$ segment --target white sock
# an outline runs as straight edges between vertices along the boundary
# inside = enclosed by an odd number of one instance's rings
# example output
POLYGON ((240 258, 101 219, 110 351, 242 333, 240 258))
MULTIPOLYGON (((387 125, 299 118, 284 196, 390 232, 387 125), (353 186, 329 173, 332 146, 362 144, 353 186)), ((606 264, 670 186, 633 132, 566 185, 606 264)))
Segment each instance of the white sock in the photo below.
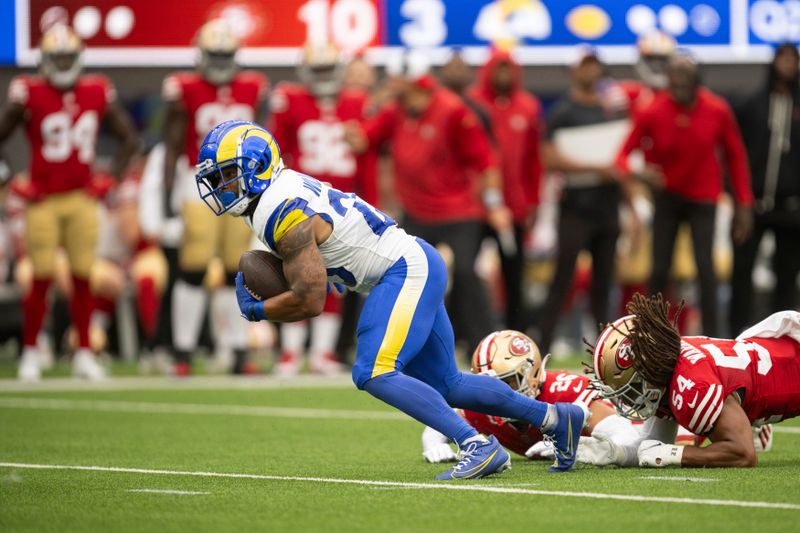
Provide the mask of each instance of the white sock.
POLYGON ((193 352, 197 347, 199 337, 206 308, 207 297, 205 289, 200 286, 193 286, 180 279, 175 282, 172 298, 172 312, 173 340, 176 350, 189 352, 193 352))
POLYGON ((558 423, 559 417, 555 405, 549 404, 541 428, 542 431, 547 432, 553 429, 558 423))
POLYGON ((281 350, 285 352, 289 352, 300 355, 303 353, 308 329, 308 321, 297 322, 285 323, 281 325, 281 350))
POLYGON ((211 296, 211 320, 215 341, 220 348, 235 350, 246 349, 248 345, 247 321, 241 315, 234 287, 225 286, 216 290, 211 296))
POLYGON ((334 352, 339 333, 341 326, 341 316, 337 313, 323 313, 311 320, 311 334, 310 359, 315 360, 323 358, 325 354, 334 352))
POLYGON ((475 441, 476 442, 484 443, 484 444, 489 442, 487 438, 479 433, 474 436, 467 439, 458 446, 462 449, 466 448, 468 444, 475 441))

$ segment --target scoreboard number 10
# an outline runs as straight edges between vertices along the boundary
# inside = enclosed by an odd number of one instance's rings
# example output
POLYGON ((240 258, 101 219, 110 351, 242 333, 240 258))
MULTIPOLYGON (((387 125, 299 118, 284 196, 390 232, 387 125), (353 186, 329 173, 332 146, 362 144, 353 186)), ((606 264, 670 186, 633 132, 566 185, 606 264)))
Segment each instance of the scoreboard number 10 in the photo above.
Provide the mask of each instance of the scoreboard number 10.
POLYGON ((301 6, 298 12, 298 17, 306 26, 306 42, 315 44, 331 42, 339 49, 346 52, 352 52, 360 50, 370 45, 377 36, 378 24, 378 17, 375 5, 368 0, 310 0, 301 6))

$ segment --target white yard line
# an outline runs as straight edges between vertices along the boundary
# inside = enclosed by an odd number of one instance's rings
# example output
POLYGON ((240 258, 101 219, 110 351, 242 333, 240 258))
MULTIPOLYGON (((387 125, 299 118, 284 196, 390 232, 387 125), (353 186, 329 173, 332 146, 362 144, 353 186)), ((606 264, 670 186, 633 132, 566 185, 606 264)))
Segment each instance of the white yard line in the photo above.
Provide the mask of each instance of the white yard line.
POLYGON ((13 379, 0 379, 0 391, 9 392, 24 391, 113 390, 229 390, 274 389, 337 388, 355 389, 351 378, 348 374, 339 376, 326 376, 304 375, 282 378, 270 375, 260 376, 195 376, 179 378, 162 376, 122 376, 109 378, 98 382, 87 381, 68 377, 60 377, 46 378, 36 383, 28 383, 13 379))
POLYGON ((236 415, 262 417, 325 419, 369 420, 414 421, 399 411, 368 411, 308 408, 207 404, 161 403, 118 401, 108 401, 7 397, 0 396, 0 408, 11 408, 77 411, 120 412, 164 414, 222 415, 227 416, 236 415))
POLYGON ((191 491, 178 490, 164 489, 130 489, 126 492, 137 493, 153 493, 158 494, 181 495, 207 495, 211 492, 191 491))
POLYGON ((773 431, 777 433, 796 434, 800 434, 800 427, 787 426, 773 425, 773 431))
POLYGON ((707 482, 715 482, 720 480, 713 478, 689 477, 684 476, 641 476, 640 479, 650 480, 669 481, 707 482))
POLYGON ((678 504, 795 510, 800 510, 800 504, 756 501, 704 499, 615 494, 588 492, 577 492, 527 489, 476 484, 470 482, 410 483, 386 481, 295 476, 284 476, 236 473, 205 472, 199 471, 181 471, 135 468, 93 466, 36 464, 0 462, 0 468, 54 470, 64 470, 180 476, 245 479, 277 481, 324 483, 335 484, 358 485, 369 487, 394 487, 410 489, 466 491, 492 493, 581 498, 678 504))

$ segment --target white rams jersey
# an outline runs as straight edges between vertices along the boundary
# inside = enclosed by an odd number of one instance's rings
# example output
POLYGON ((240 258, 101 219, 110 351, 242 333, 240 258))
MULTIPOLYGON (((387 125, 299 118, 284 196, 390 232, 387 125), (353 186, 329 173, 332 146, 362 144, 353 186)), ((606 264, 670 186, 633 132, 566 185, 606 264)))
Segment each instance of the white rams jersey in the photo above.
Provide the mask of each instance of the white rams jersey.
POLYGON ((326 267, 329 280, 341 283, 353 291, 368 292, 379 282, 387 270, 416 245, 414 238, 398 227, 394 220, 365 202, 353 193, 344 193, 308 176, 289 169, 283 169, 262 195, 252 216, 244 218, 270 252, 279 257, 276 245, 285 234, 301 222, 316 214, 332 225, 333 231, 327 240, 318 246, 326 267))

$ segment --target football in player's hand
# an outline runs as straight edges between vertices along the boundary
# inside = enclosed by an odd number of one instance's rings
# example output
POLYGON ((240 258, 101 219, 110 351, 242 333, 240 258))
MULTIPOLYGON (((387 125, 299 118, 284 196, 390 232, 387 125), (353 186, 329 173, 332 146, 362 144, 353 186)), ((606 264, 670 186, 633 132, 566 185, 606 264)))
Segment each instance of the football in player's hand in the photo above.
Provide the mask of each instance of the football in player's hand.
POLYGON ((254 297, 265 300, 287 291, 290 287, 283 273, 282 261, 274 255, 262 250, 250 250, 241 255, 239 263, 239 269, 243 274, 245 286, 254 297))

